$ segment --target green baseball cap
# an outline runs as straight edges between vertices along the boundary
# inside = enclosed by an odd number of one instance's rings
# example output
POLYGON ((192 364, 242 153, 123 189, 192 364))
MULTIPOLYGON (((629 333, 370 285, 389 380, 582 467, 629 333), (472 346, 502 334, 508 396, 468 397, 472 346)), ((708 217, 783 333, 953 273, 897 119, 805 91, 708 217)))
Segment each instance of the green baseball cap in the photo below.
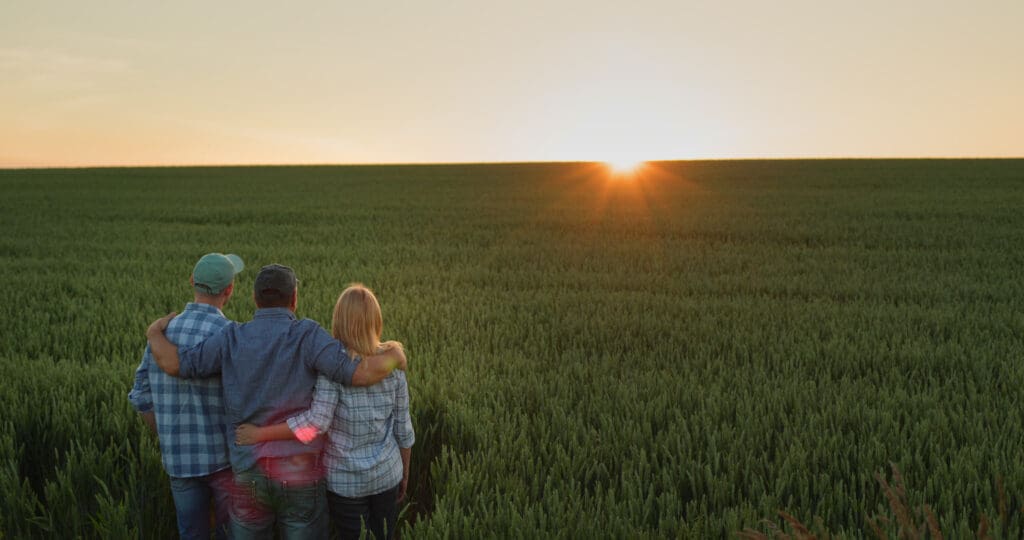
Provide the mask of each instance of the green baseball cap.
POLYGON ((195 289, 199 292, 206 294, 215 295, 220 293, 233 282, 235 275, 244 269, 244 264, 241 258, 234 254, 210 253, 203 256, 195 265, 192 275, 195 289))

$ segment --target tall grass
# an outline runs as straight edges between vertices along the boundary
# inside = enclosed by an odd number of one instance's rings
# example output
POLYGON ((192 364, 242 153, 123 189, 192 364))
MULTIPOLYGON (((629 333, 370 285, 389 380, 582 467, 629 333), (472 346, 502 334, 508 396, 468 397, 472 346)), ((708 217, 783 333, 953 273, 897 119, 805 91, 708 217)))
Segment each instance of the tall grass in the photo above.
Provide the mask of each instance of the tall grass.
POLYGON ((125 401, 148 322, 188 301, 188 270, 207 251, 238 252, 249 265, 225 314, 246 321, 255 309, 248 295, 256 269, 273 261, 293 265, 302 281, 298 314, 325 322, 343 285, 358 280, 377 290, 385 316, 385 339, 401 339, 409 349, 413 423, 417 432, 410 504, 400 525, 403 535, 422 539, 487 535, 535 537, 718 537, 746 529, 771 534, 763 519, 785 513, 840 538, 872 535, 866 517, 892 512, 891 500, 873 474, 895 464, 913 487, 901 499, 918 531, 930 530, 925 504, 946 537, 976 534, 983 515, 993 535, 1019 533, 1018 503, 998 493, 1024 493, 1024 393, 1024 283, 1019 279, 1024 253, 1024 162, 1017 160, 663 162, 632 182, 613 181, 592 164, 434 166, 121 169, 0 171, 0 252, 6 301, 0 303, 0 463, 0 530, 8 537, 173 537, 173 507, 155 442, 125 401))

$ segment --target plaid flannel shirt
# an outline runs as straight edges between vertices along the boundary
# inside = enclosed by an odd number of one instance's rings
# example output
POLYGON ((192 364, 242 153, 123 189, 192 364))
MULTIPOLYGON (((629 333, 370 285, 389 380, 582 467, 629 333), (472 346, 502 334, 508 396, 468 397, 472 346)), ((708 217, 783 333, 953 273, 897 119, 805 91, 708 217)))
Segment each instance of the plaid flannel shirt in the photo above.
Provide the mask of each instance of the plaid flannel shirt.
POLYGON ((300 441, 307 444, 320 434, 327 433, 328 440, 324 450, 324 461, 327 471, 328 489, 341 496, 355 498, 377 494, 395 487, 402 479, 403 469, 399 448, 411 448, 415 439, 409 411, 409 393, 404 371, 396 370, 380 382, 370 387, 344 387, 323 377, 318 378, 310 409, 287 420, 289 426, 300 441))
MULTIPOLYGON (((205 476, 230 466, 220 377, 186 380, 167 375, 155 364, 148 346, 136 371, 134 385, 127 398, 139 413, 155 411, 157 430, 164 468, 170 476, 179 478, 205 476)), ((182 313, 171 321, 166 330, 167 339, 180 346, 192 346, 217 333, 230 322, 219 309, 203 303, 188 303, 182 313)))

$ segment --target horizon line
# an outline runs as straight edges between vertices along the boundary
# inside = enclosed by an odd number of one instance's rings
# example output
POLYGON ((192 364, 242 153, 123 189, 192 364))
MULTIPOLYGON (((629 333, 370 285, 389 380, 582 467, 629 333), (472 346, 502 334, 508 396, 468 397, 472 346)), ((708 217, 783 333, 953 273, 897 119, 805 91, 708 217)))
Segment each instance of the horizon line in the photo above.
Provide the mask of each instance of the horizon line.
MULTIPOLYGON (((119 169, 152 168, 236 168, 269 167, 354 167, 488 165, 569 164, 590 164, 607 163, 607 160, 570 160, 514 160, 482 161, 424 161, 364 162, 317 162, 215 163, 117 164, 55 165, 0 166, 0 171, 39 170, 119 169)), ((1024 155, 1014 156, 965 156, 798 156, 776 157, 715 157, 639 160, 640 163, 722 162, 727 161, 843 161, 858 160, 865 161, 904 160, 908 161, 915 160, 1023 160, 1024 155)))

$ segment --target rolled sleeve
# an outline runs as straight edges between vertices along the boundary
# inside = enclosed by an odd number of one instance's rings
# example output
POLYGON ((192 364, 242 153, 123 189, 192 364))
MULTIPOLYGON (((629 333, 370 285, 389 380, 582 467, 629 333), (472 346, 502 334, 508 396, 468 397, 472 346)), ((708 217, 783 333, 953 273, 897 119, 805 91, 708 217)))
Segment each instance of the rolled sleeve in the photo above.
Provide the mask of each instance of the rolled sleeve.
POLYGON ((316 330, 311 341, 313 349, 311 356, 313 362, 312 369, 331 380, 346 386, 351 386, 353 376, 361 359, 357 356, 350 355, 345 347, 337 340, 332 337, 317 325, 316 330))
POLYGON ((398 371, 394 371, 398 378, 399 383, 396 389, 395 403, 393 412, 394 416, 394 428, 393 430, 397 444, 401 448, 411 448, 415 441, 415 435, 411 420, 409 409, 409 403, 410 401, 408 387, 404 372, 398 371))
POLYGON ((310 408, 302 413, 287 419, 287 424, 297 439, 304 444, 309 444, 317 437, 327 432, 331 425, 340 398, 338 384, 331 381, 324 376, 320 376, 317 381, 310 408))
POLYGON ((152 411, 154 405, 148 375, 148 365, 151 361, 151 354, 148 344, 143 358, 135 372, 135 378, 133 386, 128 395, 129 401, 135 410, 140 413, 144 413, 152 411))

